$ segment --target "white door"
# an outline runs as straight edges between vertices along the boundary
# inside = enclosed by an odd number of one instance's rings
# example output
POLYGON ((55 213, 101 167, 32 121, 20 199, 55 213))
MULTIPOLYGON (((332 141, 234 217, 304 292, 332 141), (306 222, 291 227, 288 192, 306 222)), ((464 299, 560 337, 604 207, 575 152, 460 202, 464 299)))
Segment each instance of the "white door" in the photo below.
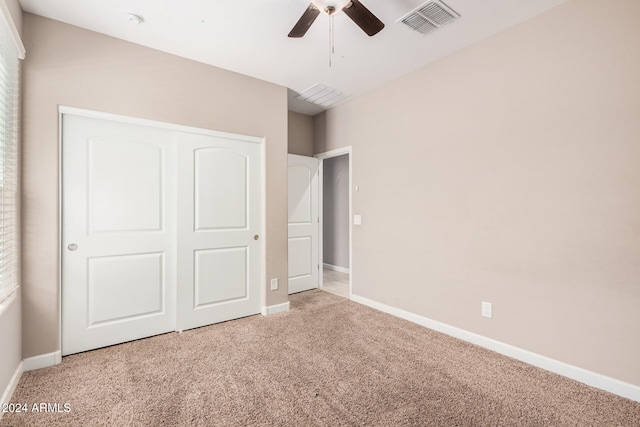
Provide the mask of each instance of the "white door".
POLYGON ((261 212, 262 198, 261 175, 261 147, 256 143, 192 134, 186 134, 181 137, 178 159, 178 329, 182 330, 259 313, 261 308, 261 297, 260 293, 262 248, 261 212))
POLYGON ((319 267, 319 217, 318 168, 319 160, 315 158, 289 154, 288 159, 288 286, 289 294, 312 289, 318 287, 319 267))
POLYGON ((168 177, 174 176, 172 133, 156 129, 64 114, 62 165, 63 170, 62 255, 62 354, 69 354, 175 330, 175 224, 173 213, 175 209, 175 189, 168 177))
POLYGON ((262 267, 262 152, 256 138, 240 138, 191 133, 64 114, 63 118, 62 191, 62 352, 69 354, 172 331, 196 327, 259 313, 261 302, 260 287, 262 267))

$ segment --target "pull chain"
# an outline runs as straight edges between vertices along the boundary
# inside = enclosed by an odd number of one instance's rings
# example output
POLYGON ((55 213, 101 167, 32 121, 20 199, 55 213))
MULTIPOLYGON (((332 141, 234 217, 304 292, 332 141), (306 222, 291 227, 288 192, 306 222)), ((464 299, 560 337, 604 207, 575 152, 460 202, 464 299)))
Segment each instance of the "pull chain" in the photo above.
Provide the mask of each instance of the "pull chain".
POLYGON ((329 64, 330 69, 332 65, 332 57, 334 53, 334 14, 330 15, 330 27, 329 32, 330 30, 330 47, 329 64))
POLYGON ((332 57, 334 53, 334 16, 335 8, 332 6, 328 6, 325 10, 330 17, 329 26, 330 39, 329 42, 329 66, 331 69, 332 63, 332 57))

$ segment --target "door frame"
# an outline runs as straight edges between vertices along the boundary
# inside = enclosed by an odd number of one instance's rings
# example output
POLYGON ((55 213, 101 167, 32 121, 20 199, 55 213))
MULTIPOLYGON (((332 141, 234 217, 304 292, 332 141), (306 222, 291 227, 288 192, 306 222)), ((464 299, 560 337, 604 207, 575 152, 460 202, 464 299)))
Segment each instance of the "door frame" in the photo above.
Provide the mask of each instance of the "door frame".
MULTIPOLYGON (((63 115, 71 115, 112 121, 174 131, 197 134, 256 143, 260 145, 261 167, 261 189, 262 195, 260 205, 261 212, 260 219, 260 226, 262 231, 260 269, 260 296, 262 312, 265 310, 267 293, 266 286, 266 242, 268 234, 266 228, 266 149, 265 138, 238 134, 165 122, 74 107, 58 105, 58 192, 57 196, 58 208, 58 228, 57 232, 58 262, 58 285, 57 289, 58 307, 58 345, 59 349, 54 356, 54 364, 61 363, 62 341, 62 263, 63 251, 62 242, 63 200, 63 167, 62 163, 63 137, 63 115)), ((174 313, 177 308, 177 297, 174 301, 174 313)))
MULTIPOLYGON (((353 160, 352 145, 324 152, 313 155, 320 160, 318 177, 319 181, 319 215, 320 219, 319 240, 319 262, 320 266, 324 266, 323 251, 324 223, 323 213, 324 197, 324 188, 323 184, 324 174, 324 160, 344 155, 348 155, 349 173, 348 183, 349 187, 349 219, 349 288, 349 299, 353 294, 353 222, 352 220, 353 216, 352 199, 353 187, 352 182, 353 168, 352 166, 353 160)), ((319 287, 322 288, 324 279, 323 268, 320 268, 319 275, 319 287)))

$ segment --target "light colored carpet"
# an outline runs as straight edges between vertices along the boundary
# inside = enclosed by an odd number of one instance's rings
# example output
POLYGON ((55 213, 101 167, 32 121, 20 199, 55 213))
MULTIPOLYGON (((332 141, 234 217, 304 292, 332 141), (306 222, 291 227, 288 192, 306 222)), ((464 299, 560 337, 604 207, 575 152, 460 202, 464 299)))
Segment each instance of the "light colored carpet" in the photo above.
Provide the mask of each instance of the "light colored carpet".
POLYGON ((24 374, 12 399, 14 403, 54 402, 72 405, 69 413, 8 413, 0 423, 4 426, 417 426, 640 426, 640 404, 584 385, 396 318, 323 291, 314 290, 291 296, 291 311, 267 317, 255 316, 185 332, 168 334, 63 358, 61 365, 24 374))

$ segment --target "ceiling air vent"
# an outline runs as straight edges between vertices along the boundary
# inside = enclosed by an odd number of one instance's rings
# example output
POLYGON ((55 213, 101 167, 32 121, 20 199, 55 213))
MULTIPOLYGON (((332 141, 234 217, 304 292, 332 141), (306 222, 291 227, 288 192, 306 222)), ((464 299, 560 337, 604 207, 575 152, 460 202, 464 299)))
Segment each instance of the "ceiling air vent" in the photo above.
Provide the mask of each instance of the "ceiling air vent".
POLYGON ((313 103, 326 107, 330 106, 345 99, 351 95, 328 87, 320 84, 317 84, 304 91, 297 97, 298 99, 313 103))
POLYGON ((425 35, 447 24, 461 16, 443 2, 437 2, 431 1, 422 5, 397 21, 414 31, 419 33, 425 35))

